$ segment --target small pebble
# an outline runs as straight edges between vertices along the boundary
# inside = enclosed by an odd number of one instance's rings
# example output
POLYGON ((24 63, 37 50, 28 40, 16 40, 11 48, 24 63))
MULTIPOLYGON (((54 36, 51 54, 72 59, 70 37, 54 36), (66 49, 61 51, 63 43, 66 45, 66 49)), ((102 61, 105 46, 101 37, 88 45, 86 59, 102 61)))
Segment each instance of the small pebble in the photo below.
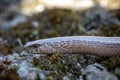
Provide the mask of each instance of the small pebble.
POLYGON ((3 40, 2 36, 1 38, 0 36, 0 42, 4 41, 3 40))
POLYGON ((13 53, 13 55, 16 59, 20 56, 19 55, 18 53, 13 53))
POLYGON ((19 54, 22 56, 30 55, 26 52, 24 51, 23 51, 19 54))
POLYGON ((79 63, 77 63, 77 68, 81 68, 81 64, 79 63))
POLYGON ((63 80, 71 80, 67 77, 69 76, 65 76, 64 75, 63 80))
POLYGON ((10 55, 8 55, 4 57, 6 61, 10 62, 14 60, 16 58, 14 56, 9 54, 10 55))
POLYGON ((32 25, 37 28, 39 26, 39 22, 38 21, 34 21, 33 20, 32 25))
POLYGON ((29 72, 27 69, 28 68, 23 67, 20 67, 17 72, 20 77, 23 78, 27 76, 29 72))
POLYGON ((46 80, 46 76, 41 72, 39 73, 38 74, 40 79, 42 80, 46 80))
POLYGON ((27 80, 37 80, 38 76, 37 78, 37 73, 34 71, 29 71, 28 75, 26 77, 27 80))

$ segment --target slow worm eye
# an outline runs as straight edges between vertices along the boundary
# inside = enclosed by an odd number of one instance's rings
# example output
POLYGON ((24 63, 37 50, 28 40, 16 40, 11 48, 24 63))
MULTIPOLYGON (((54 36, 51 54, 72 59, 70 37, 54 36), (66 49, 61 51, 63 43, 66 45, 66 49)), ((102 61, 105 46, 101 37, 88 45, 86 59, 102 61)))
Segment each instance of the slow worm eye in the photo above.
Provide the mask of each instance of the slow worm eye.
POLYGON ((34 48, 37 48, 39 46, 35 45, 34 44, 34 48))
POLYGON ((36 44, 33 46, 33 48, 37 48, 41 46, 40 44, 36 44))
MULTIPOLYGON (((29 46, 28 49, 34 49, 40 47, 40 45, 38 44, 34 44, 36 45, 29 46)), ((25 48, 26 50, 26 47, 25 48)))

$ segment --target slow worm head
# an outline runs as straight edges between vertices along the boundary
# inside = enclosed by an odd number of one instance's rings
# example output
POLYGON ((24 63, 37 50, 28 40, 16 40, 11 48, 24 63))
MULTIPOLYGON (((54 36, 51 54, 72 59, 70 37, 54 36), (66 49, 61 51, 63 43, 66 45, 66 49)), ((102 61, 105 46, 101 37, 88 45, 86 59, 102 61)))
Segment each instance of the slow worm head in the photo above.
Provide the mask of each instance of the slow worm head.
POLYGON ((24 50, 29 53, 44 53, 48 54, 57 53, 70 53, 85 54, 90 54, 102 56, 120 56, 120 37, 105 37, 89 36, 70 36, 68 37, 62 37, 50 38, 38 40, 27 43, 24 47, 24 50))

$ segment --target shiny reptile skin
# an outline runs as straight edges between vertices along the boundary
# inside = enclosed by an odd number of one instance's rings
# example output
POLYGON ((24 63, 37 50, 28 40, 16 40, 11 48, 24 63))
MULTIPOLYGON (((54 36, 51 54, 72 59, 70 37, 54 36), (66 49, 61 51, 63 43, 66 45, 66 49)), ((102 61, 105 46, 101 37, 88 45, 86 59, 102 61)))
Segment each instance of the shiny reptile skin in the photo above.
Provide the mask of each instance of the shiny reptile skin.
POLYGON ((24 47, 24 50, 29 53, 44 53, 48 54, 59 53, 70 53, 85 54, 89 54, 103 56, 120 56, 120 37, 106 37, 90 36, 68 36, 66 37, 62 37, 50 38, 38 40, 27 43, 24 47))

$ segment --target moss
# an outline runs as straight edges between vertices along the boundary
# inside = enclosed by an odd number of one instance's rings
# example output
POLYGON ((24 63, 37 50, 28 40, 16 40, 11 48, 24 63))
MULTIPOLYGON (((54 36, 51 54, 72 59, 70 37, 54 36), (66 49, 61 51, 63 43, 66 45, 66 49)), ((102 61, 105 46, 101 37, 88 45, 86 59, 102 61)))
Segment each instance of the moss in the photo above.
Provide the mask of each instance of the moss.
POLYGON ((1 65, 0 66, 0 80, 21 80, 21 79, 16 72, 17 72, 16 69, 17 68, 8 69, 1 65))
POLYGON ((47 79, 48 80, 54 80, 52 76, 48 76, 47 79))
POLYGON ((1 36, 5 39, 6 39, 8 43, 7 43, 10 47, 11 51, 16 50, 14 51, 21 52, 19 51, 23 49, 16 49, 16 46, 20 46, 17 40, 19 38, 24 45, 27 41, 39 40, 38 39, 53 37, 62 36, 82 35, 85 35, 86 33, 85 29, 84 28, 81 24, 82 20, 81 16, 78 15, 77 12, 69 10, 55 9, 51 9, 53 10, 46 10, 43 12, 32 16, 32 18, 29 18, 29 20, 16 26, 14 26, 7 30, 3 31, 0 32, 0 36, 1 36), (38 27, 34 27, 32 23, 34 21, 38 21, 39 24, 38 27))
POLYGON ((11 36, 11 37, 15 38, 19 38, 25 43, 27 41, 27 37, 29 40, 33 40, 35 36, 36 35, 31 34, 35 31, 37 31, 35 29, 30 22, 26 22, 26 23, 21 24, 16 27, 14 27, 10 29, 9 28, 9 33, 11 36))
POLYGON ((120 77, 120 68, 116 68, 114 71, 114 73, 120 77))
POLYGON ((0 44, 0 54, 1 52, 4 56, 5 55, 9 54, 10 50, 9 44, 8 46, 5 42, 4 44, 0 44))
POLYGON ((72 55, 69 54, 65 55, 67 54, 63 54, 55 53, 57 54, 49 55, 48 57, 48 55, 44 57, 42 57, 39 59, 34 59, 33 64, 39 68, 43 70, 53 71, 53 73, 49 75, 51 76, 57 78, 55 77, 60 77, 60 75, 63 76, 68 74, 66 73, 70 73, 75 74, 76 78, 77 77, 81 74, 80 68, 77 68, 76 66, 78 62, 79 64, 80 59, 81 60, 79 56, 78 55, 74 55, 70 54, 72 55))
POLYGON ((114 57, 116 58, 111 58, 105 59, 102 61, 101 62, 102 65, 106 67, 107 67, 108 70, 113 71, 116 67, 120 66, 120 58, 118 58, 114 57))
POLYGON ((120 36, 120 26, 116 25, 113 25, 109 26, 105 26, 100 28, 100 34, 106 36, 120 36))
MULTIPOLYGON (((85 34, 84 31, 80 30, 81 21, 82 21, 78 14, 76 12, 68 10, 54 9, 52 10, 47 10, 42 13, 38 15, 36 15, 36 20, 40 22, 41 26, 39 28, 39 36, 42 37, 43 35, 43 38, 50 37, 63 36, 74 35, 78 34, 77 35, 81 34, 85 34)), ((82 25, 81 27, 83 27, 82 25)))

